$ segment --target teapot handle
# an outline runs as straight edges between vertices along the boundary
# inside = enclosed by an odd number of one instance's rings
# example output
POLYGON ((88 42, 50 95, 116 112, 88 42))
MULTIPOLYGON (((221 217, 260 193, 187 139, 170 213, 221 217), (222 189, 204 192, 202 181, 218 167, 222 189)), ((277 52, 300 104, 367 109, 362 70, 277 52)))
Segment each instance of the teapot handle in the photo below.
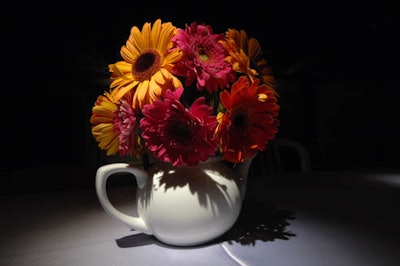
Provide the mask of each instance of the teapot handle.
POLYGON ((112 174, 121 173, 128 173, 132 174, 136 178, 137 184, 139 188, 143 188, 148 178, 148 175, 146 171, 131 166, 127 163, 113 163, 101 166, 97 169, 96 176, 96 192, 100 203, 103 208, 108 215, 117 220, 121 222, 131 228, 143 233, 152 234, 150 227, 142 217, 136 217, 125 214, 115 208, 111 203, 107 194, 106 189, 106 184, 107 180, 112 174))

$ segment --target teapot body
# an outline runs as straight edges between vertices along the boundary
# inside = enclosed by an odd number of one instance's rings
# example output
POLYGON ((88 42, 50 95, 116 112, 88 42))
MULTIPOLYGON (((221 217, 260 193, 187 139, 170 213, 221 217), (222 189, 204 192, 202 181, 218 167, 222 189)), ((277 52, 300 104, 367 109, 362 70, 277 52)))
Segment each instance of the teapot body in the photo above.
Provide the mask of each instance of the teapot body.
MULTIPOLYGON (((109 175, 110 171, 98 171, 97 178, 97 190, 100 202, 107 213, 131 228, 144 233, 152 235, 163 243, 179 246, 189 246, 203 244, 219 237, 229 230, 235 223, 240 213, 246 188, 248 166, 235 168, 230 166, 219 157, 213 157, 195 166, 186 166, 176 167, 167 163, 157 162, 144 171, 128 165, 118 164, 118 172, 130 172, 137 179, 136 202, 138 217, 129 216, 115 209, 109 202, 105 190, 101 185, 109 175)), ((113 164, 100 167, 111 168, 113 164)))

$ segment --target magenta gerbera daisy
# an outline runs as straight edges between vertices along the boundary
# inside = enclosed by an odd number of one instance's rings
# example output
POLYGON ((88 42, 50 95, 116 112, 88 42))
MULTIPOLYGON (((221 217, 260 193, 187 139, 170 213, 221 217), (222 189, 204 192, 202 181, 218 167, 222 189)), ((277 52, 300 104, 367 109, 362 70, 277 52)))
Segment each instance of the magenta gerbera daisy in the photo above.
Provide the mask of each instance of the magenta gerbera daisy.
POLYGON ((214 133, 217 121, 215 116, 212 116, 212 108, 207 105, 204 97, 197 98, 188 110, 180 101, 180 97, 184 91, 182 87, 173 92, 168 89, 163 100, 157 100, 150 104, 145 105, 142 111, 144 116, 140 121, 140 129, 143 130, 142 137, 145 141, 145 145, 155 158, 170 163, 175 166, 183 166, 181 165, 193 166, 215 154, 217 146, 215 140, 214 133))
POLYGON ((224 47, 219 41, 224 40, 224 34, 214 34, 211 26, 193 22, 184 29, 178 29, 176 35, 171 39, 175 46, 181 49, 183 53, 183 58, 175 65, 173 69, 176 74, 185 77, 185 86, 189 86, 196 81, 197 88, 201 91, 204 89, 211 93, 217 91, 221 88, 228 88, 230 83, 234 81, 235 76, 231 66, 225 59, 228 54, 224 47))

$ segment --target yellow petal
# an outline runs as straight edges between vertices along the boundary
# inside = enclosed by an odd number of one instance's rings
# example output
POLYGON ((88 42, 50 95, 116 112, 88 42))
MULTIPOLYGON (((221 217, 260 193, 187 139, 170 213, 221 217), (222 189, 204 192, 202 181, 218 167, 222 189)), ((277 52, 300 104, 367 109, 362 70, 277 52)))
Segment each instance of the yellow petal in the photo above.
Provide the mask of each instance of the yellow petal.
POLYGON ((161 24, 161 20, 159 19, 157 19, 154 23, 152 29, 151 36, 152 36, 151 38, 153 41, 151 48, 155 48, 158 47, 158 43, 160 39, 161 24))
POLYGON ((161 85, 165 84, 165 78, 163 74, 163 71, 167 71, 165 69, 161 69, 155 73, 152 78, 152 81, 153 79, 155 83, 156 82, 161 85))
POLYGON ((149 95, 152 101, 159 99, 162 94, 162 89, 153 78, 150 80, 149 87, 152 89, 149 91, 149 95))
POLYGON ((135 50, 132 44, 127 46, 123 46, 120 51, 121 56, 125 59, 124 60, 132 64, 133 64, 136 58, 137 58, 137 54, 132 53, 132 51, 136 51, 135 50))
POLYGON ((143 104, 149 103, 148 98, 149 82, 150 81, 146 80, 140 83, 139 83, 136 89, 136 91, 134 95, 134 99, 133 103, 135 109, 137 107, 141 108, 145 105, 143 104))
POLYGON ((139 82, 137 81, 133 81, 133 82, 129 84, 124 87, 122 87, 118 89, 112 91, 112 94, 116 101, 119 101, 127 92, 135 87, 139 82))
POLYGON ((132 45, 134 47, 139 51, 138 54, 146 48, 145 43, 144 43, 142 35, 138 27, 135 26, 131 28, 131 32, 128 40, 132 45))
POLYGON ((147 22, 143 25, 142 30, 142 34, 141 34, 143 42, 143 47, 148 48, 152 46, 151 41, 151 24, 148 22, 147 22))

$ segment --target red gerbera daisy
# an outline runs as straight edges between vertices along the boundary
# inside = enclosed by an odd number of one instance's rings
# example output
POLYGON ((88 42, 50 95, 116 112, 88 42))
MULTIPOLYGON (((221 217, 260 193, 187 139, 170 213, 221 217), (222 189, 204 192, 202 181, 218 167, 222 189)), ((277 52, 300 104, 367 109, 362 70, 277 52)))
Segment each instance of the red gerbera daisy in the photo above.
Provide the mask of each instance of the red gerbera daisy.
POLYGON ((175 166, 180 166, 184 165, 193 166, 215 154, 217 146, 215 140, 214 133, 217 122, 215 116, 211 116, 212 112, 212 108, 207 105, 204 97, 197 98, 189 109, 185 108, 179 100, 184 88, 180 88, 174 92, 167 90, 163 100, 157 100, 150 104, 145 105, 142 111, 144 116, 140 121, 140 129, 143 130, 142 137, 145 141, 145 145, 155 158, 171 163, 175 166))
POLYGON ((253 156, 259 151, 263 151, 270 140, 274 138, 278 130, 279 122, 278 118, 279 107, 275 93, 271 88, 266 85, 259 85, 259 80, 257 79, 251 84, 247 76, 241 76, 236 83, 233 84, 230 93, 226 90, 220 93, 221 104, 226 108, 226 113, 219 113, 217 118, 218 124, 216 131, 216 138, 223 153, 223 158, 235 163, 243 162, 244 160, 253 156))

